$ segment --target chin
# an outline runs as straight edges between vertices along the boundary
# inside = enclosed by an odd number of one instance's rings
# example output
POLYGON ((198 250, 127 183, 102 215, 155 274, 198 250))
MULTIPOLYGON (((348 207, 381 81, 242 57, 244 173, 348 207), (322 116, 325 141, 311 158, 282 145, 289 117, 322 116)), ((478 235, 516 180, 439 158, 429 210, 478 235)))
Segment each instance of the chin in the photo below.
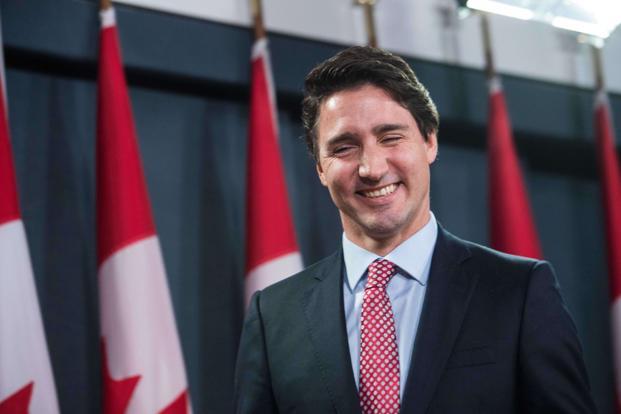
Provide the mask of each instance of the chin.
POLYGON ((365 229, 365 233, 373 238, 378 239, 384 239, 389 238, 393 236, 398 233, 400 229, 404 227, 402 223, 397 223, 393 221, 383 221, 379 221, 368 223, 368 222, 361 226, 365 229))

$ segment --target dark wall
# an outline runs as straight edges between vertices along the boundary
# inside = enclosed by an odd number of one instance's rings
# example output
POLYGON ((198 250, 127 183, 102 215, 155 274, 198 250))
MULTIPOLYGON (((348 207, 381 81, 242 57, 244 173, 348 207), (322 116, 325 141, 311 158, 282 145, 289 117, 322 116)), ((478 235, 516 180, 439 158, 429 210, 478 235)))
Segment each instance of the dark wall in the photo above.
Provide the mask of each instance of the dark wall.
MULTIPOLYGON (((117 5, 117 17, 143 159, 188 372, 194 410, 198 413, 227 413, 231 411, 233 367, 243 315, 242 304, 248 78, 251 32, 246 29, 117 5)), ((7 84, 14 152, 21 202, 59 395, 62 413, 100 412, 99 332, 95 251, 94 193, 95 88, 98 27, 96 2, 72 0, 23 0, 2 2, 2 18, 7 66, 7 84)), ((595 397, 601 413, 613 413, 613 380, 609 330, 607 278, 591 122, 592 91, 512 77, 503 80, 545 256, 555 265, 568 306, 573 314, 582 340, 595 397)), ((439 220, 455 234, 484 244, 487 240, 487 173, 485 147, 486 91, 483 72, 409 59, 422 81, 429 87, 442 115, 439 159, 432 169, 432 208, 439 220)), ((311 66, 341 48, 335 45, 274 34, 270 38, 278 97, 281 143, 297 234, 305 262, 310 263, 333 251, 339 243, 340 223, 326 191, 320 185, 300 139, 299 104, 303 77, 311 66)), ((613 110, 621 114, 621 97, 612 96, 613 110)))

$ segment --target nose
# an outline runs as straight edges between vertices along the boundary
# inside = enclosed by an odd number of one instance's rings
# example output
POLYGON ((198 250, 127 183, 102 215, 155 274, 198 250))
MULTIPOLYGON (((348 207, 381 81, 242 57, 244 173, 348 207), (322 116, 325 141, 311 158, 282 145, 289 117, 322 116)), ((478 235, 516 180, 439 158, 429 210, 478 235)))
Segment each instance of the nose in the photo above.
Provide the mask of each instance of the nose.
POLYGON ((388 164, 386 155, 380 148, 374 147, 366 148, 362 151, 358 169, 358 173, 361 178, 373 181, 380 181, 388 171, 388 164))

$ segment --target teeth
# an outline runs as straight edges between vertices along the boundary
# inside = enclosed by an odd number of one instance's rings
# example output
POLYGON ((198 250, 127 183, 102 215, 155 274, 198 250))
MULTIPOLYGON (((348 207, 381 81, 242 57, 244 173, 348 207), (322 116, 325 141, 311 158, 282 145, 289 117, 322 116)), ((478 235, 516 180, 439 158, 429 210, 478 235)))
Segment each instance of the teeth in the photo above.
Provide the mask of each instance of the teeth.
POLYGON ((362 192, 365 197, 374 198, 378 197, 385 196, 392 193, 396 190, 397 186, 396 184, 391 184, 389 185, 384 187, 380 189, 371 191, 364 191, 362 192))

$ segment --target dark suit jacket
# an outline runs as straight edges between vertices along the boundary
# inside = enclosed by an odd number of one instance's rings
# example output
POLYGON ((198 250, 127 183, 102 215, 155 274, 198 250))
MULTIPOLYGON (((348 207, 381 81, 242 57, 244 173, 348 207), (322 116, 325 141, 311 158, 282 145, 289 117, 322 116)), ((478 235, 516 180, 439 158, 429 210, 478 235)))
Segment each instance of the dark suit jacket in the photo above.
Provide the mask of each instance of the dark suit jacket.
MULTIPOLYGON (((565 307, 552 269, 548 263, 507 255, 459 239, 440 228, 432 260, 429 281, 402 403, 401 413, 547 413, 591 413, 595 411, 575 327, 565 307)), ((354 380, 345 327, 342 285, 343 266, 342 252, 339 251, 298 274, 255 294, 252 298, 242 333, 236 372, 236 413, 360 413, 358 394, 354 380)))

